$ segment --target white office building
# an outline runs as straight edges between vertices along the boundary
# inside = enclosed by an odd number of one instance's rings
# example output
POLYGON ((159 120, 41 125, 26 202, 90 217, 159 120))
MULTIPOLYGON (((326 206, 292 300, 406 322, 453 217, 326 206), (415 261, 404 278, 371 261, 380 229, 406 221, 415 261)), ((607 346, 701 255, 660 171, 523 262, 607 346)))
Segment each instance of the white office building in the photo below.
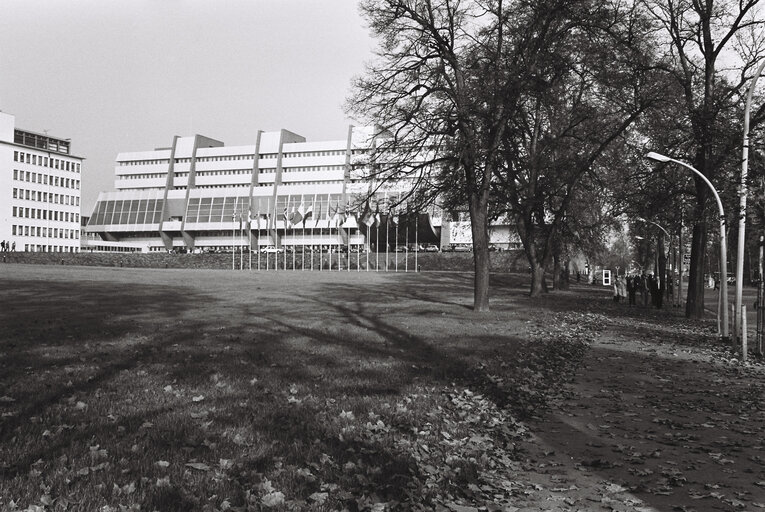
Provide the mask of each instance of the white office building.
POLYGON ((187 251, 226 250, 232 247, 273 248, 308 247, 323 250, 343 246, 352 250, 376 250, 417 241, 421 243, 439 243, 438 224, 429 214, 401 215, 394 220, 387 207, 408 190, 409 184, 404 181, 381 188, 361 211, 357 199, 369 193, 369 182, 363 178, 366 156, 375 144, 372 128, 350 127, 346 139, 312 142, 287 130, 256 133, 254 144, 226 147, 223 142, 204 136, 174 137, 169 146, 148 151, 119 153, 116 159, 114 191, 100 193, 85 230, 99 235, 103 241, 144 251, 187 251))
POLYGON ((62 139, 15 128, 15 116, 0 111, 0 220, 0 240, 4 241, 11 250, 39 252, 78 252, 80 245, 80 216, 81 166, 83 158, 70 154, 70 139, 62 139))

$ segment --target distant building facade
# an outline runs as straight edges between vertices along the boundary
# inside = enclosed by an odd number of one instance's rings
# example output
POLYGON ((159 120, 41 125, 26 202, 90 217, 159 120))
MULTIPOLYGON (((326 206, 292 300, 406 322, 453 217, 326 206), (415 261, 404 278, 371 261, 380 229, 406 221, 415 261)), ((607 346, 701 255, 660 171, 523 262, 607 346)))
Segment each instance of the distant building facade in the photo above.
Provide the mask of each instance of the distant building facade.
POLYGON ((17 251, 50 252, 78 252, 80 245, 80 210, 82 157, 70 154, 70 139, 61 139, 38 133, 19 129, 15 125, 15 116, 0 111, 0 220, 0 239, 17 251))
POLYGON ((418 240, 422 243, 439 243, 439 233, 431 215, 410 216, 406 225, 397 217, 395 225, 385 205, 400 198, 411 186, 405 181, 388 184, 374 194, 365 211, 361 211, 353 199, 369 194, 369 183, 356 170, 374 145, 373 130, 368 127, 349 127, 347 139, 312 142, 290 131, 258 132, 254 145, 226 147, 223 142, 203 136, 174 137, 170 146, 149 151, 118 153, 115 170, 115 191, 100 193, 85 231, 99 234, 102 240, 147 251, 216 251, 249 246, 254 250, 269 247, 279 248, 347 246, 359 250, 370 250, 418 240))

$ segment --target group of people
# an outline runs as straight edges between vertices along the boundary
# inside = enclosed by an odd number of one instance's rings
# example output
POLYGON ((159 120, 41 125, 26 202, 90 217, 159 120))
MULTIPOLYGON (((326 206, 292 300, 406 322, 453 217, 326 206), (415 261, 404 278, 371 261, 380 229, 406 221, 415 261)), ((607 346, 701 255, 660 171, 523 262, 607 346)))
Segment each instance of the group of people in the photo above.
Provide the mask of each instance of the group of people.
MULTIPOLYGON (((614 301, 619 302, 628 300, 630 305, 636 305, 637 295, 639 292, 641 301, 644 306, 648 306, 650 297, 651 304, 657 308, 661 308, 663 304, 663 292, 659 278, 651 274, 644 274, 624 275, 617 276, 614 282, 614 301)), ((672 293, 672 284, 670 279, 667 283, 667 291, 669 297, 672 293)))
POLYGON ((1 252, 8 252, 15 251, 15 246, 16 246, 15 242, 12 243, 9 241, 2 240, 2 242, 0 242, 0 246, 1 252))

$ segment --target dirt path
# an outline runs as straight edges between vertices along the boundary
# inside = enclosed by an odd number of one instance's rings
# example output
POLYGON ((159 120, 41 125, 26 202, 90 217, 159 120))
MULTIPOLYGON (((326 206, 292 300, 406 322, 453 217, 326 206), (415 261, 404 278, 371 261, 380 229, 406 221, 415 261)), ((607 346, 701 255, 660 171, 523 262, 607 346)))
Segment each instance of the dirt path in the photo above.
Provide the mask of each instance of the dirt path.
POLYGON ((535 437, 524 446, 528 456, 522 472, 526 490, 517 505, 519 510, 716 511, 765 510, 765 372, 762 365, 741 366, 737 361, 727 361, 721 347, 710 347, 714 336, 701 340, 697 334, 663 331, 661 326, 639 317, 619 319, 594 341, 566 396, 550 410, 528 423, 535 437))

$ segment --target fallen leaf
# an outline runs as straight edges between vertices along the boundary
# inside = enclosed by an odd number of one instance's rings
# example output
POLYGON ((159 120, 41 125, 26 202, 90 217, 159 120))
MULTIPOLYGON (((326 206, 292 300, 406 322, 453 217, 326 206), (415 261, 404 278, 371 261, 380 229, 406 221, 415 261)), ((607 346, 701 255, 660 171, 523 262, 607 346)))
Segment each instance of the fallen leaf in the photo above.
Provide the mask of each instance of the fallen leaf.
POLYGON ((285 501, 285 497, 282 492, 276 491, 277 492, 272 492, 266 495, 261 499, 261 503, 266 507, 276 507, 282 505, 285 501))
POLYGON ((308 500, 312 501, 320 505, 324 503, 328 498, 328 493, 326 492, 315 492, 308 497, 308 500))
POLYGON ((207 464, 195 462, 190 462, 192 463, 186 463, 185 465, 194 469, 201 471, 208 471, 211 469, 207 464))

